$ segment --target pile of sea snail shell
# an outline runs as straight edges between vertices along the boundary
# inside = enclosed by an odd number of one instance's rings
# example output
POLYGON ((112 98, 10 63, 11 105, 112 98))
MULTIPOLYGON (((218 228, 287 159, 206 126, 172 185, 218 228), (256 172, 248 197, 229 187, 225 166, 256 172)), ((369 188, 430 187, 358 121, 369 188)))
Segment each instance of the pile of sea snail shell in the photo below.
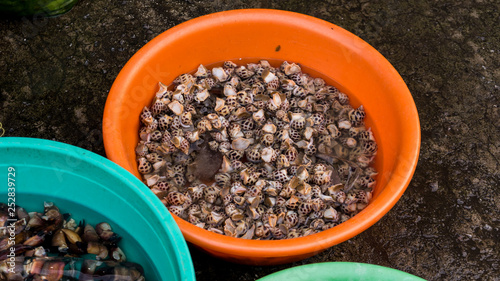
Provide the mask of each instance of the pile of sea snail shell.
POLYGON ((118 245, 121 240, 121 236, 114 232, 110 224, 106 222, 99 223, 94 227, 83 220, 78 223, 68 213, 64 213, 52 202, 44 202, 43 212, 30 212, 19 206, 13 208, 11 204, 0 203, 0 281, 39 280, 49 281, 70 280, 118 280, 145 281, 144 271, 141 265, 127 261, 127 257, 118 245))
POLYGON ((168 208, 170 212, 200 227, 219 234, 248 239, 281 239, 305 236, 328 229, 345 221, 366 207, 371 198, 377 172, 370 165, 375 156, 377 148, 372 132, 364 126, 365 113, 362 106, 356 109, 350 107, 348 96, 319 78, 314 78, 302 72, 299 64, 284 62, 277 69, 264 60, 239 66, 229 60, 209 70, 201 64, 195 74, 182 74, 168 87, 161 83, 151 106, 143 110, 141 116, 140 142, 137 147, 138 170, 144 177, 144 181, 168 208))

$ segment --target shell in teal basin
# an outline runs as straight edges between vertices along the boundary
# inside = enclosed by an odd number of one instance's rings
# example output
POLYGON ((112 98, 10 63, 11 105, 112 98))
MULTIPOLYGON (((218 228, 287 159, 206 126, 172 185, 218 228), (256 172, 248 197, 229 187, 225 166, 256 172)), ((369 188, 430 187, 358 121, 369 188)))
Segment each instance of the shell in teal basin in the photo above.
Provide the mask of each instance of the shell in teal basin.
POLYGON ((410 281, 425 281, 425 279, 420 278, 402 271, 381 266, 362 263, 344 262, 326 262, 299 266, 283 270, 272 274, 257 280, 258 281, 314 281, 318 280, 325 281, 410 281))
POLYGON ((119 244, 127 256, 128 261, 139 263, 144 267, 146 280, 195 280, 194 269, 187 245, 173 218, 158 198, 139 180, 124 169, 103 157, 86 150, 59 142, 30 138, 12 138, 2 137, 0 141, 0 183, 4 184, 0 189, 0 202, 7 203, 8 197, 8 169, 12 166, 15 170, 15 204, 31 211, 42 211, 44 201, 54 202, 64 213, 69 213, 77 222, 82 219, 93 225, 105 221, 111 224, 114 231, 123 237, 119 244))

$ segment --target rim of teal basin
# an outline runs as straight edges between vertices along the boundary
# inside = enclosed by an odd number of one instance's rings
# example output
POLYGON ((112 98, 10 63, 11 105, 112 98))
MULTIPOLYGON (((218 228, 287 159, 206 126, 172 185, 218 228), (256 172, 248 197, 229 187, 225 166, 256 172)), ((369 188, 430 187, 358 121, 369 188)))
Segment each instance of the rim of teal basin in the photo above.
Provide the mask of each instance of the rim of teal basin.
POLYGON ((140 180, 123 168, 106 158, 87 150, 71 145, 55 141, 35 138, 15 137, 2 137, 0 140, 0 152, 5 149, 20 149, 24 148, 37 149, 51 153, 60 154, 78 159, 92 166, 98 167, 117 179, 127 186, 132 187, 131 189, 137 196, 146 200, 148 204, 158 215, 160 220, 164 222, 161 226, 169 237, 174 249, 175 257, 180 267, 179 274, 182 280, 196 280, 192 261, 187 244, 181 232, 172 216, 158 198, 140 180))
POLYGON ((377 281, 381 280, 388 281, 426 281, 424 279, 399 270, 381 266, 363 263, 347 262, 327 262, 323 263, 318 263, 299 266, 283 270, 269 275, 257 280, 258 281, 280 281, 284 280, 289 281, 305 281, 309 280, 336 281, 377 281))

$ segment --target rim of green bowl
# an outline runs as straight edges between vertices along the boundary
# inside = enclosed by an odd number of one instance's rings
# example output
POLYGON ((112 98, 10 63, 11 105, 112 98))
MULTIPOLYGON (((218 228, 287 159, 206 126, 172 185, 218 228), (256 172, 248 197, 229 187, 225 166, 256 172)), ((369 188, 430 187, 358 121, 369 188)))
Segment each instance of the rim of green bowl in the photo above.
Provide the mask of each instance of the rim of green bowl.
POLYGON ((326 262, 304 265, 290 268, 269 275, 257 280, 258 281, 279 281, 283 280, 292 281, 305 281, 309 280, 336 281, 377 281, 381 280, 388 281, 424 281, 426 280, 416 276, 402 271, 382 266, 363 263, 347 262, 326 262))

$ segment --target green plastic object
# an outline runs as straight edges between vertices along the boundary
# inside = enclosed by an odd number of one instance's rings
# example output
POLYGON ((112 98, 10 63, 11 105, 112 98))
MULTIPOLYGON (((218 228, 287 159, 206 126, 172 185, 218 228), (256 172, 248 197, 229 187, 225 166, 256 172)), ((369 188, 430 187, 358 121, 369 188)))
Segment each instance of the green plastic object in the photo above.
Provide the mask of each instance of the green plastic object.
POLYGON ((28 16, 35 15, 52 17, 68 12, 79 0, 0 0, 0 13, 3 14, 17 16, 28 16))
POLYGON ((1 137, 0 142, 0 202, 13 202, 8 198, 15 198, 15 204, 31 211, 43 211, 43 201, 54 202, 63 213, 69 213, 77 222, 83 219, 93 225, 105 221, 111 225, 116 233, 123 237, 119 245, 127 256, 128 261, 139 263, 144 267, 146 280, 195 280, 194 270, 190 254, 186 243, 172 216, 158 198, 138 179, 124 169, 105 158, 86 150, 70 145, 52 141, 30 138, 1 137), (8 182, 15 182, 14 190, 8 190, 8 182), (9 175, 10 166, 15 173, 9 175), (15 181, 7 180, 12 177, 15 181))
POLYGON ((325 281, 409 281, 425 281, 425 279, 420 278, 402 271, 397 270, 381 266, 362 263, 346 262, 326 262, 299 266, 283 270, 269 275, 257 280, 260 281, 314 281, 318 280, 325 281))

